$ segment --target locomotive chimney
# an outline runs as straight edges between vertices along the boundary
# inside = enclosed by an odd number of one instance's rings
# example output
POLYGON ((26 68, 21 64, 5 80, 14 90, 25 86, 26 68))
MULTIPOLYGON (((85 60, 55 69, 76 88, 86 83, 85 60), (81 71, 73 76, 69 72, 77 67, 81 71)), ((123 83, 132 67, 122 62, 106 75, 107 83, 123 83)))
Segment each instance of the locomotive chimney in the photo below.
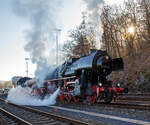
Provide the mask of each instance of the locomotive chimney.
POLYGON ((98 50, 96 49, 90 49, 90 53, 96 52, 98 50))

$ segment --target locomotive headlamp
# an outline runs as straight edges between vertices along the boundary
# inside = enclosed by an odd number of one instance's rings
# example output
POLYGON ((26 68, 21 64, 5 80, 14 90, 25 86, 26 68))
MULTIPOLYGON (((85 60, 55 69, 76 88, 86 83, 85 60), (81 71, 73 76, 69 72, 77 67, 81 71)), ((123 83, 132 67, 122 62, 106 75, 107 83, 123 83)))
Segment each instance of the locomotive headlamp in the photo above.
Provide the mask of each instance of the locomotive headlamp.
POLYGON ((120 87, 120 83, 116 83, 118 84, 115 86, 120 87))
POLYGON ((102 83, 97 84, 101 87, 102 85, 102 83))
POLYGON ((108 56, 104 56, 106 57, 103 57, 102 62, 105 63, 108 61, 109 57, 108 56))
POLYGON ((106 57, 103 57, 102 62, 104 63, 108 62, 107 61, 106 57))
POLYGON ((107 56, 105 56, 108 61, 109 57, 107 56))

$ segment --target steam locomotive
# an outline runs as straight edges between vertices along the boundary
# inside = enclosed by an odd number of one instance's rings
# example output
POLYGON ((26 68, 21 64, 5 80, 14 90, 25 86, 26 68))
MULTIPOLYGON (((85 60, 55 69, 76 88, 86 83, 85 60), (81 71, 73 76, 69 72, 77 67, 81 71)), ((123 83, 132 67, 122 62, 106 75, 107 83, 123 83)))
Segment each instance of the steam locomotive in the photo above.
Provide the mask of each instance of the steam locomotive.
POLYGON ((11 80, 14 87, 18 86, 25 87, 32 87, 35 83, 36 85, 36 80, 28 77, 16 76, 14 76, 11 80))
POLYGON ((90 54, 88 56, 84 55, 83 55, 79 58, 71 58, 62 65, 56 68, 52 74, 47 76, 44 84, 46 89, 49 86, 53 86, 53 88, 56 88, 60 87, 61 91, 59 97, 60 101, 65 101, 65 100, 69 102, 72 101, 76 102, 80 101, 84 101, 89 103, 92 104, 96 102, 100 102, 109 103, 115 98, 118 93, 127 93, 129 89, 125 88, 121 88, 119 83, 116 87, 112 86, 112 81, 108 80, 107 81, 107 76, 113 71, 119 71, 124 69, 123 62, 122 58, 111 59, 111 58, 107 53, 106 51, 96 50, 92 50, 90 54))
POLYGON ((115 98, 118 93, 127 93, 129 89, 125 88, 121 88, 119 83, 115 86, 112 86, 112 81, 108 80, 107 81, 107 76, 113 71, 119 71, 124 69, 123 62, 122 58, 117 58, 113 59, 108 55, 106 51, 98 50, 92 50, 90 54, 88 56, 84 55, 83 55, 79 58, 72 58, 68 59, 65 63, 60 66, 57 67, 51 74, 47 75, 45 79, 44 86, 40 88, 34 87, 31 85, 35 85, 35 81, 30 78, 26 77, 15 77, 12 79, 12 83, 16 85, 20 85, 24 87, 27 86, 32 87, 35 95, 39 93, 38 95, 42 95, 43 99, 47 94, 51 94, 56 91, 57 88, 60 88, 60 93, 57 99, 64 101, 70 102, 72 101, 77 102, 81 101, 86 102, 91 104, 103 102, 105 103, 109 103, 115 98))

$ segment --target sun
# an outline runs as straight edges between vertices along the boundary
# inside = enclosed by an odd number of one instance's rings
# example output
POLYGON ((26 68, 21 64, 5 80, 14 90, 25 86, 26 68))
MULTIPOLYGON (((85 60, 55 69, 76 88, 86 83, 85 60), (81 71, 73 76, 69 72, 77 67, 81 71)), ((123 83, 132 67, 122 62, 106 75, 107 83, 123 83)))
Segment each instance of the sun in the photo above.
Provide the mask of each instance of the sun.
POLYGON ((128 28, 128 32, 131 34, 134 34, 135 30, 136 29, 132 26, 128 28))

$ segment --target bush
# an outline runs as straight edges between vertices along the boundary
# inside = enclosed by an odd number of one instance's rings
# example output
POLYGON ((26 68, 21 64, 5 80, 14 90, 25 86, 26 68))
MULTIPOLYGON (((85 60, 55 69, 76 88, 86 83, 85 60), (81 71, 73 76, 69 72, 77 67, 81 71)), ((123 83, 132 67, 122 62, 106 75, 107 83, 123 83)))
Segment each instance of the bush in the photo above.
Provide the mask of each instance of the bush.
POLYGON ((146 81, 146 82, 141 84, 138 86, 138 90, 142 92, 150 92, 150 81, 146 81))

